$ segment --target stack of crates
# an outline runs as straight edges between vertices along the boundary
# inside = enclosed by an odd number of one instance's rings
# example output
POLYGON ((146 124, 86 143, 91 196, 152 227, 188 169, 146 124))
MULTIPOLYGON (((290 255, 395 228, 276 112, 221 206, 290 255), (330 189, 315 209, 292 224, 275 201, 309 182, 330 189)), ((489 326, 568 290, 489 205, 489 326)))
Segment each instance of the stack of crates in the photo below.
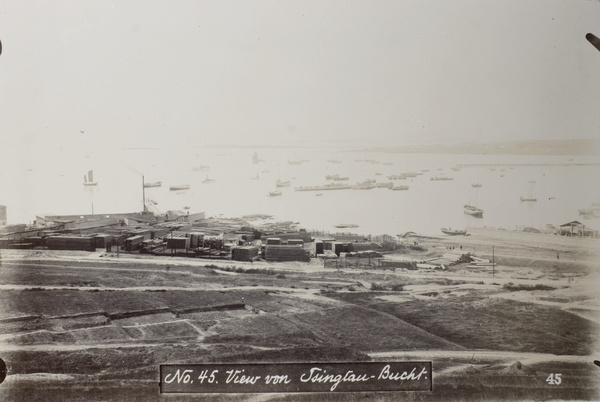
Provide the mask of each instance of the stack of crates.
POLYGON ((132 236, 125 239, 124 246, 125 250, 130 252, 138 249, 142 247, 142 243, 144 242, 144 235, 135 235, 137 236, 132 236))
POLYGON ((190 238, 181 235, 177 235, 179 236, 167 237, 167 248, 170 249, 189 249, 190 247, 190 238))
POLYGON ((190 240, 190 247, 191 249, 195 249, 203 246, 204 234, 205 233, 193 232, 189 234, 190 240))
POLYGON ((104 248, 112 244, 113 235, 109 234, 96 234, 94 237, 95 240, 95 244, 97 248, 104 248))
POLYGON ((232 260, 239 261, 253 261, 258 259, 259 250, 258 247, 250 246, 240 246, 232 249, 232 260))
POLYGON ((49 249, 60 250, 74 250, 95 251, 96 247, 95 244, 95 240, 93 236, 81 236, 63 235, 61 236, 49 236, 47 239, 47 246, 49 249))
POLYGON ((268 261, 275 261, 279 262, 292 261, 301 261, 308 262, 310 259, 310 253, 301 246, 295 245, 271 245, 267 244, 265 251, 265 259, 268 261))

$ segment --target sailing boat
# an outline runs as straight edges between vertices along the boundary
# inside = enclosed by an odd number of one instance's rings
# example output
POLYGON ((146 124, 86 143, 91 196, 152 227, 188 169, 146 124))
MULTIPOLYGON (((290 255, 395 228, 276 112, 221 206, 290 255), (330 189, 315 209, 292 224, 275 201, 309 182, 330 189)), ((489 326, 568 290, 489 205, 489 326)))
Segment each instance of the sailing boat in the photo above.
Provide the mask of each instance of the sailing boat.
POLYGON ((91 170, 87 172, 87 175, 84 175, 84 183, 83 181, 84 186, 96 186, 97 184, 98 183, 94 181, 93 176, 93 170, 91 170))

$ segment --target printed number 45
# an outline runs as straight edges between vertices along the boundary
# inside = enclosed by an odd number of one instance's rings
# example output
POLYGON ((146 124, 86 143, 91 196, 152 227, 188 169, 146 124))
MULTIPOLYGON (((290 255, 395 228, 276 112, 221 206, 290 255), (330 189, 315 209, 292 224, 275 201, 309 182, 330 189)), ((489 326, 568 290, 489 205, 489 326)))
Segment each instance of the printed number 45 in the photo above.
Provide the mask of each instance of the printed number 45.
POLYGON ((546 382, 551 385, 558 385, 562 383, 561 374, 559 373, 552 373, 547 377, 546 382))

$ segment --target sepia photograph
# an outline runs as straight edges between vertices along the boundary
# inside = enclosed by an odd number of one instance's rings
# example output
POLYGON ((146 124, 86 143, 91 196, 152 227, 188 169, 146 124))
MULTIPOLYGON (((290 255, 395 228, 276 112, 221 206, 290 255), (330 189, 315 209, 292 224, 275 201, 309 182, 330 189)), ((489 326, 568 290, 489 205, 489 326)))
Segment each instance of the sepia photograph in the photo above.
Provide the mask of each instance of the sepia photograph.
POLYGON ((296 0, 56 1, 5 0, 0 7, 0 400, 9 401, 449 401, 600 401, 600 0, 296 0))

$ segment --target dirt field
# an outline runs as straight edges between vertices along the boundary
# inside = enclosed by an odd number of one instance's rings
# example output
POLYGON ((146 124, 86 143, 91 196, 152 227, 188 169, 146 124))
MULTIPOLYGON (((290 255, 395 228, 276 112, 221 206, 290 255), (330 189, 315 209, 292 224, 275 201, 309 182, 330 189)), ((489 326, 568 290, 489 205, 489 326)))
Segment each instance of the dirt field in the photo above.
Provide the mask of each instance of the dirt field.
MULTIPOLYGON (((158 385, 159 364, 224 362, 433 361, 433 392, 329 394, 208 395, 209 400, 350 400, 403 398, 407 400, 558 399, 598 400, 598 386, 599 330, 598 265, 595 250, 562 251, 558 261, 554 250, 504 245, 494 248, 495 268, 472 269, 461 263, 442 271, 429 270, 325 269, 317 260, 307 264, 234 263, 196 260, 119 257, 100 253, 0 251, 0 357, 8 364, 8 377, 0 386, 0 400, 189 400, 191 395, 160 395, 158 385), (563 379, 560 385, 547 384, 547 377, 559 372, 563 379)), ((413 251, 400 257, 427 259, 453 247, 486 258, 491 245, 478 239, 421 240, 424 251, 413 251)))

